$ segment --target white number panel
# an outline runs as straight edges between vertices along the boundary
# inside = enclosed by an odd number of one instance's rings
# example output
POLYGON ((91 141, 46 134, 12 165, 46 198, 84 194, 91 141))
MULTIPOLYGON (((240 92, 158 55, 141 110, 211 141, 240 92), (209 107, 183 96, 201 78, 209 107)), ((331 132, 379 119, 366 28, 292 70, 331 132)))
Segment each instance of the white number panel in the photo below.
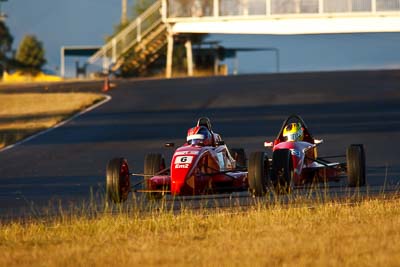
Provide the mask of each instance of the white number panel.
POLYGON ((174 164, 190 164, 192 162, 193 156, 177 156, 175 159, 174 164))

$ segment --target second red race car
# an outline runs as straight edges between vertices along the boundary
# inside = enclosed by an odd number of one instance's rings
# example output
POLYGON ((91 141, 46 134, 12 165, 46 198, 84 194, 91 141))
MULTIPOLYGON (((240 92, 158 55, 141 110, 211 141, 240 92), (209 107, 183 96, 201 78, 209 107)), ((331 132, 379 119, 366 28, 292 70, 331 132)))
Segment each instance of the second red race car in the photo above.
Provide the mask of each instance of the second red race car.
POLYGON ((348 147, 345 155, 325 157, 319 157, 317 147, 324 142, 314 138, 302 118, 297 115, 290 115, 284 122, 276 138, 273 142, 265 142, 264 146, 268 147, 272 149, 272 157, 270 160, 266 152, 255 152, 251 154, 249 158, 248 173, 249 186, 254 195, 260 196, 265 195, 268 189, 272 189, 279 193, 289 193, 294 187, 309 184, 323 182, 338 181, 342 178, 348 176, 347 184, 351 187, 365 186, 366 178, 365 154, 363 145, 359 144, 353 144, 348 147), (342 157, 347 159, 345 162, 331 162, 329 159, 342 157))
MULTIPOLYGON (((185 144, 175 150, 169 166, 167 166, 163 155, 158 153, 152 153, 145 156, 143 174, 135 174, 130 172, 127 160, 123 158, 115 158, 109 161, 107 168, 107 181, 106 186, 108 198, 117 203, 125 201, 132 190, 130 179, 131 175, 144 176, 143 180, 138 183, 143 183, 143 188, 134 191, 145 193, 152 198, 158 198, 165 194, 170 194, 177 196, 211 194, 225 192, 244 191, 248 190, 248 184, 246 162, 246 157, 243 149, 235 149, 229 150, 220 136, 212 131, 210 120, 207 118, 200 118, 196 126, 188 130, 187 138, 185 144)), ((173 147, 173 143, 167 143, 166 146, 173 147)))

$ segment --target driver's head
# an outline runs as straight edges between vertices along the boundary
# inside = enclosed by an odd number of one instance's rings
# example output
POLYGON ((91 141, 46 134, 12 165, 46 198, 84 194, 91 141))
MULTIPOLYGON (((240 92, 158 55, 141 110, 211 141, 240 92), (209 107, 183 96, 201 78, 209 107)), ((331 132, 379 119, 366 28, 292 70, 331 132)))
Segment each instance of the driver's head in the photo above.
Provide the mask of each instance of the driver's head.
POLYGON ((300 123, 289 123, 289 124, 285 126, 283 133, 284 140, 287 141, 302 141, 303 139, 303 130, 300 123))
POLYGON ((190 145, 209 146, 213 145, 212 144, 212 139, 210 131, 204 126, 198 126, 191 128, 188 130, 187 137, 187 143, 190 145))

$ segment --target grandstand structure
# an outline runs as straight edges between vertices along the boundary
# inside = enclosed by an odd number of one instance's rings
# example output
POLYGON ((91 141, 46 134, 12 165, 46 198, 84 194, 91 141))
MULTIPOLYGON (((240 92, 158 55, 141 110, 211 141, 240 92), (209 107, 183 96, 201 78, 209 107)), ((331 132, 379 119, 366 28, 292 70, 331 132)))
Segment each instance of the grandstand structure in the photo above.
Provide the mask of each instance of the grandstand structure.
MULTIPOLYGON (((128 60, 129 66, 139 74, 144 71, 161 56, 165 55, 166 46, 166 78, 172 77, 172 61, 174 46, 174 36, 189 33, 257 34, 319 34, 342 33, 389 32, 400 32, 400 0, 157 0, 142 14, 130 22, 128 26, 112 38, 92 56, 87 60, 91 64, 101 64, 105 70, 117 71, 128 60)), ((188 64, 188 75, 193 74, 192 42, 188 39, 185 44, 188 64)))

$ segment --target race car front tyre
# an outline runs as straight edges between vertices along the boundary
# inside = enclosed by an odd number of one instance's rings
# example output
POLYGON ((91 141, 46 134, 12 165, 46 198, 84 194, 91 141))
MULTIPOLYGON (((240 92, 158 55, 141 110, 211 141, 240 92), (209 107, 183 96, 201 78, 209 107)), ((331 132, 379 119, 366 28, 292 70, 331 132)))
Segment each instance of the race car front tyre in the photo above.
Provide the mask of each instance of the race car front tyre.
POLYGON ((130 174, 127 160, 123 158, 114 158, 108 162, 106 170, 106 194, 108 199, 115 203, 120 203, 126 201, 129 193, 131 191, 130 178, 130 174))
POLYGON ((272 166, 272 182, 275 187, 275 191, 279 194, 283 193, 284 194, 290 193, 292 191, 293 183, 293 165, 292 160, 291 153, 289 149, 281 149, 273 151, 272 166))
MULTIPOLYGON (((150 153, 145 156, 144 165, 144 175, 145 173, 144 182, 144 189, 147 190, 151 190, 155 189, 150 186, 150 178, 155 175, 157 174, 166 167, 165 162, 165 161, 162 155, 158 153, 150 153)), ((161 193, 147 193, 147 197, 150 199, 157 199, 161 198, 163 194, 161 193)), ((156 188, 159 189, 167 189, 165 188, 156 188)))
POLYGON ((267 154, 264 152, 254 152, 250 154, 248 170, 248 180, 250 193, 256 196, 265 196, 267 189, 269 178, 269 162, 267 154))
POLYGON ((348 147, 346 153, 347 165, 348 187, 355 187, 364 186, 366 182, 366 174, 365 153, 364 148, 362 144, 353 144, 348 147))

